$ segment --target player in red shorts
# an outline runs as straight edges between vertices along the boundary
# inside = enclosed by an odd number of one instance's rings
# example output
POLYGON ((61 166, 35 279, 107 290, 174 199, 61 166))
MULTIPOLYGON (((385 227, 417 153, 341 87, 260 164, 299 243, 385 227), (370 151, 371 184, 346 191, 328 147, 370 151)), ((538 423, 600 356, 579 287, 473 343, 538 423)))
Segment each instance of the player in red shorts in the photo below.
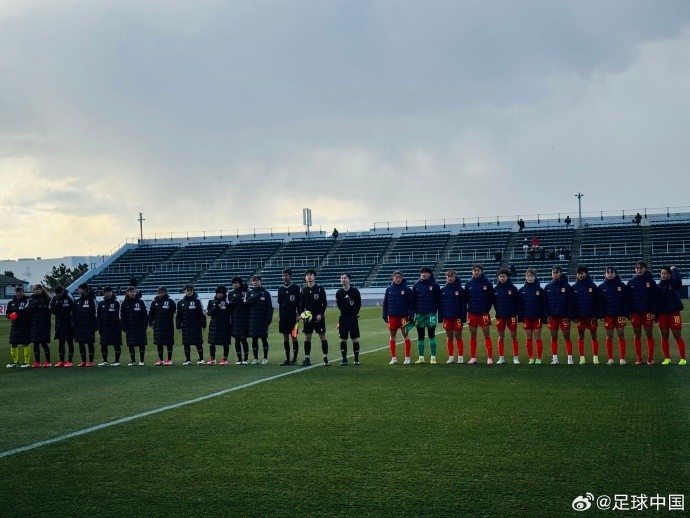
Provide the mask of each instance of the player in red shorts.
POLYGON ((567 275, 563 274, 561 266, 555 265, 552 269, 552 281, 545 286, 547 319, 547 326, 550 331, 551 339, 552 365, 558 364, 558 330, 560 329, 564 338, 567 355, 567 364, 573 365, 571 330, 571 319, 574 313, 574 296, 572 288, 568 282, 567 275))
POLYGON ((526 337, 526 347, 530 365, 537 364, 541 364, 541 358, 543 351, 543 343, 541 335, 542 323, 545 318, 545 295, 538 280, 534 269, 528 268, 525 274, 525 284, 518 291, 519 298, 518 319, 522 322, 526 337), (533 344, 536 344, 536 356, 534 353, 533 344))
POLYGON ((463 325, 466 320, 466 309, 465 292, 455 270, 450 269, 446 273, 446 283, 441 289, 441 302, 439 306, 438 316, 446 333, 446 346, 448 354, 448 359, 446 363, 455 363, 453 339, 455 341, 458 350, 457 363, 461 364, 464 360, 464 344, 462 336, 463 325))
POLYGON ((620 278, 615 267, 610 266, 605 269, 605 279, 599 286, 601 297, 600 295, 601 310, 604 316, 604 324, 606 332, 607 365, 613 365, 613 335, 615 330, 618 337, 620 360, 620 365, 625 365, 626 345, 626 341, 624 331, 626 324, 626 319, 629 315, 629 305, 628 288, 620 278))
POLYGON ((396 343, 397 332, 400 328, 404 339, 405 355, 404 365, 410 365, 410 360, 411 342, 407 332, 414 326, 413 301, 412 289, 408 286, 401 271, 397 270, 392 275, 392 284, 386 289, 383 302, 383 320, 387 322, 390 335, 389 345, 391 356, 390 365, 397 364, 396 343))
POLYGON ((675 266, 663 266, 660 271, 661 279, 657 287, 656 305, 657 311, 657 317, 662 336, 661 343, 664 359, 661 365, 667 365, 671 363, 670 355, 669 336, 669 331, 672 333, 679 351, 680 360, 678 365, 686 365, 686 349, 684 341, 681 334, 682 330, 682 322, 680 313, 684 308, 677 291, 682 285, 681 277, 679 272, 675 266))
POLYGON ((498 281, 494 287, 495 297, 494 305, 496 320, 496 328, 498 332, 498 350, 499 358, 497 364, 505 364, 505 344, 504 339, 506 328, 508 329, 511 339, 513 360, 514 364, 519 364, 518 351, 517 328, 519 299, 518 290, 513 283, 509 276, 509 271, 503 267, 498 273, 498 281))
POLYGON ((472 277, 465 285, 465 293, 467 302, 468 320, 468 325, 470 329, 470 359, 468 363, 471 365, 477 363, 476 357, 477 343, 477 328, 481 327, 484 339, 487 355, 487 365, 493 364, 492 354, 493 352, 493 347, 490 335, 490 328, 491 318, 489 314, 494 301, 494 292, 493 285, 483 272, 483 267, 479 264, 475 264, 472 268, 472 277))
POLYGON ((643 327, 646 336, 647 354, 647 364, 652 365, 655 345, 653 333, 653 323, 655 319, 655 304, 657 287, 651 272, 647 270, 647 265, 644 261, 640 260, 635 263, 635 274, 627 284, 629 291, 631 316, 630 318, 634 334, 634 347, 636 355, 636 365, 642 365, 641 334, 643 327))
POLYGON ((573 290, 575 303, 575 316, 577 323, 578 338, 577 345, 580 358, 580 365, 585 364, 585 347, 584 340, 586 331, 589 330, 591 337, 591 345, 593 357, 593 363, 598 364, 599 343, 597 338, 598 318, 600 315, 600 307, 599 309, 600 295, 599 289, 594 283, 588 275, 588 267, 579 265, 576 271, 577 280, 573 286, 573 290))

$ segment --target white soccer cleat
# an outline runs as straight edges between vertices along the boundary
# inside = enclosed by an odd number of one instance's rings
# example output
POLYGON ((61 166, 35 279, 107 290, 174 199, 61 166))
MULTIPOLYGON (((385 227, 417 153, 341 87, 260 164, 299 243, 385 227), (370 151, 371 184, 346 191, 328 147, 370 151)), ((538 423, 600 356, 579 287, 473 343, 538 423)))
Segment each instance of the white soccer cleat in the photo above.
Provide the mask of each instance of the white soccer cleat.
POLYGON ((110 366, 109 362, 105 361, 98 363, 98 367, 106 367, 110 366))
POLYGON ((205 365, 206 362, 202 359, 201 359, 196 362, 198 366, 199 365, 205 365))
POLYGON ((622 359, 619 362, 620 365, 625 365, 627 364, 626 360, 622 359))
POLYGON ((131 362, 127 364, 129 368, 130 367, 137 366, 137 363, 135 362, 131 362))
POLYGON ((514 357, 513 359, 513 363, 516 365, 519 365, 520 363, 520 361, 518 357, 514 357))
POLYGON ((142 361, 141 360, 138 364, 138 366, 145 366, 145 363, 142 361))
POLYGON ((392 357, 389 363, 389 365, 393 365, 397 364, 397 358, 394 357, 393 359, 392 357))
POLYGON ((455 361, 455 359, 452 355, 451 358, 450 356, 446 362, 448 364, 453 364, 455 361))
POLYGON ((268 364, 268 360, 267 358, 263 358, 261 362, 262 365, 264 365, 268 364))
POLYGON ((552 358, 551 365, 557 365, 559 364, 559 360, 557 358, 554 358, 553 360, 552 358))
POLYGON ((115 362, 111 364, 111 367, 118 367, 120 366, 120 362, 115 362))
POLYGON ((487 358, 487 365, 493 365, 493 361, 492 358, 487 358))
POLYGON ((499 357, 498 361, 497 362, 498 365, 502 365, 505 364, 505 360, 504 357, 499 357))
POLYGON ((404 365, 409 365, 411 364, 411 360, 410 357, 406 357, 404 361, 404 365))
POLYGON ((251 364, 254 365, 258 365, 259 363, 258 359, 253 359, 255 360, 252 360, 251 364))
POLYGON ((572 357, 569 357, 567 361, 567 364, 570 365, 574 365, 574 361, 572 357))
POLYGON ((464 362, 464 357, 462 356, 458 356, 457 363, 459 364, 463 364, 464 362))
POLYGON ((184 361, 182 365, 184 366, 188 366, 192 365, 192 362, 189 360, 185 361, 184 361))
POLYGON ((477 362, 476 358, 470 358, 470 359, 468 363, 469 365, 473 365, 477 363, 477 362))
POLYGON ((614 361, 613 359, 609 359, 607 362, 607 365, 614 365, 614 361))

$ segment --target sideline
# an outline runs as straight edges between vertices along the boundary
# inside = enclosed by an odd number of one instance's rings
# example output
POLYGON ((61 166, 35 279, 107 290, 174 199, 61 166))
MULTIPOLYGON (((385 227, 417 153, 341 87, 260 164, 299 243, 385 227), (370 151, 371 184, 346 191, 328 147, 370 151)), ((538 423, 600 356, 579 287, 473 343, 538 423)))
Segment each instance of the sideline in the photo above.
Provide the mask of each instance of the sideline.
MULTIPOLYGON (((129 422, 135 420, 200 402, 263 383, 304 372, 317 367, 323 366, 323 362, 315 363, 308 367, 299 367, 293 370, 256 380, 226 389, 188 400, 154 409, 93 426, 41 441, 24 446, 1 452, 0 453, 0 459, 68 440, 77 437, 129 422)), ((360 355, 368 354, 388 349, 388 345, 385 346, 361 352, 360 355)))

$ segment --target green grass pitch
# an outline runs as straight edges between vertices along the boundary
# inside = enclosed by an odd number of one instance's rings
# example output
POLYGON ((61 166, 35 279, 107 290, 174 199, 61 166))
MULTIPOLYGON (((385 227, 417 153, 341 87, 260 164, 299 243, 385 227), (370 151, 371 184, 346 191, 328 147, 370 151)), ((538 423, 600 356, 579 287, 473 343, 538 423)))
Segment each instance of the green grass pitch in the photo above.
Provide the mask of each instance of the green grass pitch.
MULTIPOLYGON (((631 330, 628 326, 628 366, 592 365, 588 340, 586 366, 551 365, 547 334, 544 330, 544 366, 527 366, 521 329, 519 333, 522 365, 485 366, 481 339, 478 366, 446 365, 444 333, 439 326, 439 365, 388 366, 387 331, 377 308, 365 308, 361 317, 363 353, 361 366, 340 367, 334 308, 327 313, 332 366, 307 369, 279 367, 284 351, 274 323, 268 366, 182 367, 182 346, 176 345, 173 367, 152 367, 156 349, 149 344, 146 367, 76 369, 6 369, 8 320, 0 318, 0 338, 3 366, 0 370, 0 477, 4 489, 0 504, 0 516, 463 516, 561 516, 572 512, 572 500, 579 495, 653 495, 684 494, 686 511, 690 506, 690 368, 678 366, 674 342, 670 343, 674 365, 661 366, 660 337, 656 328, 656 366, 635 366, 631 330), (222 394, 13 454, 7 451, 216 393, 222 394), (234 391, 228 389, 266 380, 234 391)), ((603 325, 600 329, 600 359, 605 359, 603 325)), ((320 359, 320 347, 315 341, 312 358, 320 359)), ((53 362, 57 357, 57 343, 52 342, 53 362)), ((465 329, 466 361, 470 339, 465 329)), ((690 346, 687 325, 682 334, 690 346)), ((690 322, 690 311, 683 312, 684 321, 690 322)))

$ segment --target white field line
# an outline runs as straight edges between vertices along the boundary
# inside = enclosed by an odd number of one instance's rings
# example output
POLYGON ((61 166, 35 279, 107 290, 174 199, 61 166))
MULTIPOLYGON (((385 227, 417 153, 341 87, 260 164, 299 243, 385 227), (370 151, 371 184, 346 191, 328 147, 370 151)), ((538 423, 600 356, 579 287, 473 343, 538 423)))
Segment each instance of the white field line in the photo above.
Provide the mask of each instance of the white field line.
MULTIPOLYGON (((324 365, 322 362, 313 364, 309 367, 302 367, 264 378, 188 400, 154 409, 93 426, 41 441, 24 446, 5 451, 0 452, 0 459, 68 440, 77 437, 108 428, 167 411, 172 410, 200 402, 220 396, 284 377, 301 373, 313 368, 324 365)), ((388 344, 387 346, 361 352, 360 355, 377 352, 388 348, 388 344)))

